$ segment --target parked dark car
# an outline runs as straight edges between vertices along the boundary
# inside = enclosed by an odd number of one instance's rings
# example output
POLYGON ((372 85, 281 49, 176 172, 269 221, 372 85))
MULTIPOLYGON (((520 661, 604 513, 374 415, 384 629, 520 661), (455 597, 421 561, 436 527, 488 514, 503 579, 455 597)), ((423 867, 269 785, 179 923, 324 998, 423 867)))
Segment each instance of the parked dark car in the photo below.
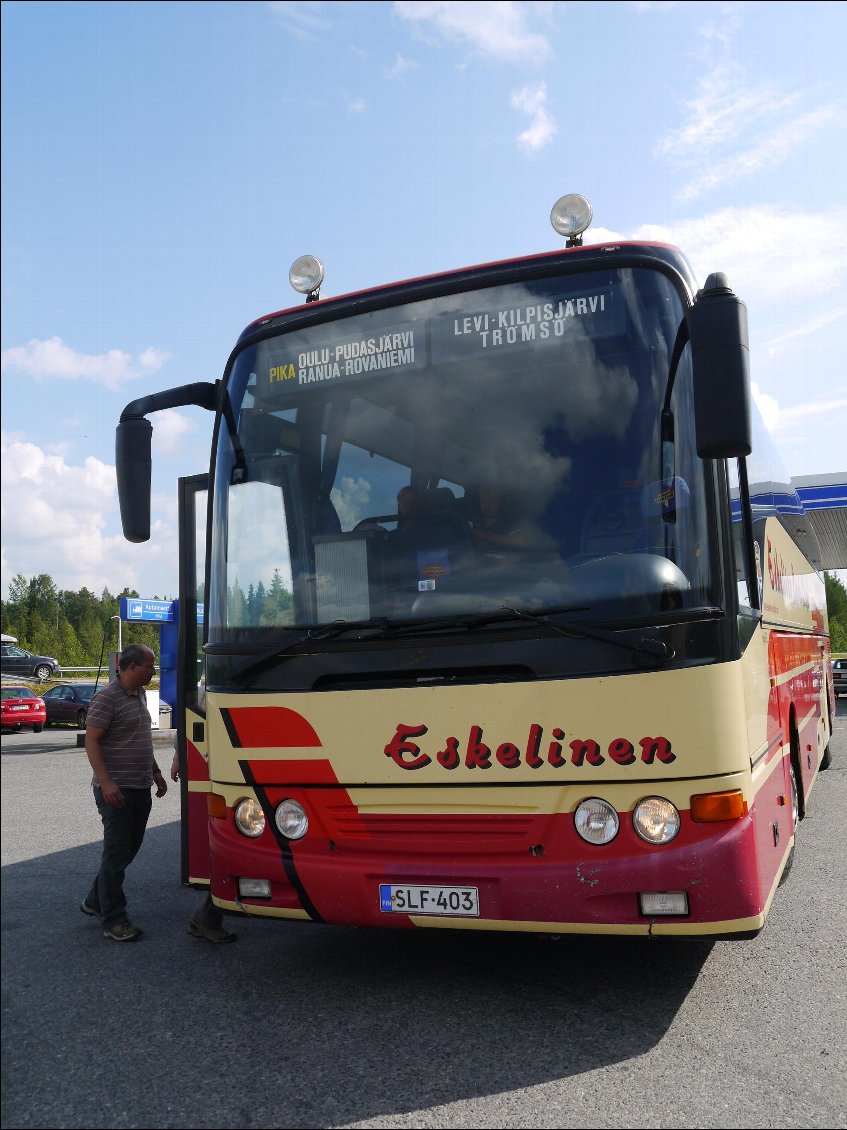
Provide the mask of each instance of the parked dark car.
POLYGON ((832 661, 832 674, 834 690, 836 695, 847 695, 847 658, 837 658, 832 661))
POLYGON ((2 710, 0 716, 0 729, 17 731, 31 727, 35 733, 41 732, 45 723, 46 712, 44 700, 28 687, 8 684, 4 684, 0 690, 2 710))
POLYGON ((102 689, 102 685, 96 688, 94 683, 80 683, 76 684, 61 684, 53 687, 43 695, 46 708, 46 725, 58 723, 72 723, 81 729, 85 728, 88 708, 96 690, 102 689))
POLYGON ((57 659, 50 657, 35 655, 16 644, 2 643, 0 654, 2 674, 36 678, 42 681, 52 677, 54 673, 60 665, 57 659))

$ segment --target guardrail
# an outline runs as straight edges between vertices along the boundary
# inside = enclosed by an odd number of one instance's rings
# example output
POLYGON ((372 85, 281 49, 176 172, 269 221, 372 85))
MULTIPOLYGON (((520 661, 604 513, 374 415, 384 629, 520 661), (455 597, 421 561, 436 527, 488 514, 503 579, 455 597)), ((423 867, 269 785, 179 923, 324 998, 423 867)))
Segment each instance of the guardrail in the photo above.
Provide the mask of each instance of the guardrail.
POLYGON ((109 672, 109 667, 79 667, 60 665, 56 670, 56 677, 63 678, 66 674, 73 673, 82 673, 99 675, 104 673, 107 677, 109 672))
MULTIPOLYGON (((2 673, 2 683, 27 684, 32 684, 35 688, 42 687, 47 683, 67 681, 79 676, 99 682, 109 682, 109 667, 86 667, 66 666, 62 665, 57 668, 54 674, 46 680, 39 680, 32 676, 9 673, 2 673)), ((150 682, 150 689, 158 689, 160 684, 158 671, 150 682)))

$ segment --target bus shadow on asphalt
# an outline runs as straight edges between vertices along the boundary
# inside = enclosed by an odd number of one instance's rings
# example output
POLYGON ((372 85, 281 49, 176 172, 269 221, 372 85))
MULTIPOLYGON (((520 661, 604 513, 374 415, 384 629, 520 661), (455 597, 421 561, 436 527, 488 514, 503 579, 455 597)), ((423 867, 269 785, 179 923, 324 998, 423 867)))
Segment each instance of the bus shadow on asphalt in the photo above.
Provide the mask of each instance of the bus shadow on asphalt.
POLYGON ((239 934, 235 945, 214 946, 186 934, 187 919, 202 896, 179 883, 179 824, 151 828, 125 882, 131 916, 146 932, 137 943, 119 944, 103 939, 98 922, 80 913, 79 904, 99 863, 99 842, 7 866, 3 875, 4 1124, 19 1126, 329 1126, 511 1091, 638 1059, 662 1040, 705 963, 714 944, 706 940, 658 940, 567 936, 558 941, 528 935, 436 930, 358 929, 228 917, 225 923, 239 934))

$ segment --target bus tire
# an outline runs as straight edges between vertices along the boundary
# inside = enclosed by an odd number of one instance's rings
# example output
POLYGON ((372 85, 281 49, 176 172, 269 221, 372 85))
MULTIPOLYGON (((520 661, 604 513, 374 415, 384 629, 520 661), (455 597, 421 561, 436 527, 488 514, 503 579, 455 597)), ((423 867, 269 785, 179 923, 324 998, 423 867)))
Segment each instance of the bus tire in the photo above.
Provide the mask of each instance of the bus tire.
POLYGON ((820 764, 820 770, 826 770, 830 768, 832 763, 831 747, 829 742, 827 743, 820 764))
POLYGON ((800 743, 792 710, 792 716, 790 730, 790 758, 789 763, 791 774, 790 780, 792 813, 796 807, 797 817, 794 829, 805 818, 806 808, 801 768, 800 751, 800 743))
MULTIPOLYGON (((800 816, 800 804, 797 777, 792 756, 789 760, 790 790, 790 798, 792 825, 792 831, 795 838, 800 816)), ((779 882, 780 887, 787 880, 794 861, 796 840, 788 854, 779 882)), ((792 739, 792 750, 794 744, 792 739)))

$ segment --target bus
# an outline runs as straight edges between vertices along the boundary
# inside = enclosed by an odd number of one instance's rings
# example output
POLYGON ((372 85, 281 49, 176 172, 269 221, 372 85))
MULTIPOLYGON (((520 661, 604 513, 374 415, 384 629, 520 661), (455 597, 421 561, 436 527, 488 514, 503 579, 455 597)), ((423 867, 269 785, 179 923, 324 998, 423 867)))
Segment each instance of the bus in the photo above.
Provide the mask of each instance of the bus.
POLYGON ((686 258, 672 246, 648 242, 586 243, 591 205, 576 193, 557 202, 551 219, 567 242, 561 249, 321 299, 322 263, 311 256, 296 261, 290 279, 307 301, 255 321, 242 332, 220 379, 153 393, 126 406, 117 429, 116 458, 124 536, 137 543, 150 537, 151 424, 146 415, 183 404, 203 405, 215 418, 208 473, 180 480, 181 610, 179 632, 177 738, 183 778, 183 877, 232 914, 362 926, 592 934, 750 937, 760 930, 793 858, 795 838, 820 770, 827 767, 834 709, 824 588, 816 537, 751 401, 746 307, 717 272, 698 290, 686 258))

